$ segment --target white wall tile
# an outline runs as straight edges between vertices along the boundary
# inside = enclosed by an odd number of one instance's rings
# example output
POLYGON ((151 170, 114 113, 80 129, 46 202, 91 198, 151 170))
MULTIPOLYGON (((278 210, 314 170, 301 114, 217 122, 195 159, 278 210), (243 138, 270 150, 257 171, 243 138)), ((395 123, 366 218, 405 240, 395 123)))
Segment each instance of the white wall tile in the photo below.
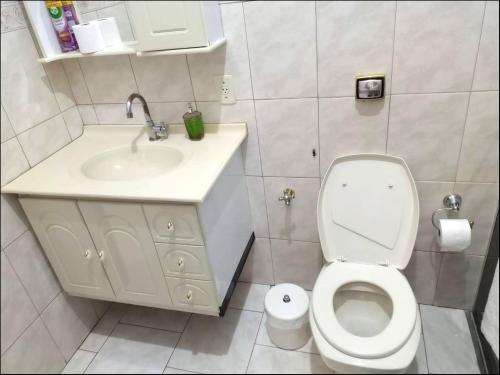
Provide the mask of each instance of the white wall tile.
POLYGON ((1 270, 0 274, 1 278, 1 314, 0 318, 1 322, 1 343, 2 365, 4 361, 3 354, 15 341, 22 333, 37 317, 37 312, 19 280, 6 256, 1 251, 1 270))
POLYGON ((386 93, 390 92, 390 82, 393 46, 396 3, 389 1, 320 1, 316 3, 317 9, 318 76, 319 96, 355 96, 355 75, 363 73, 382 73, 386 75, 386 93))
POLYGON ((459 1, 455 2, 441 1, 420 1, 416 2, 398 2, 397 11, 392 90, 393 93, 418 93, 468 91, 472 83, 474 65, 480 36, 483 14, 484 2, 459 1))
POLYGON ((412 288, 418 303, 429 304, 433 304, 437 281, 439 274, 442 253, 426 251, 414 251, 409 263, 404 271, 405 274, 412 288))
MULTIPOLYGON (((79 60, 88 89, 93 103, 125 103, 129 95, 138 90, 135 81, 128 55, 121 55, 119 56, 105 56, 96 58, 86 57, 79 60)), ((80 104, 89 104, 87 103, 77 103, 80 104)))
POLYGON ((1 142, 7 141, 8 140, 12 138, 15 134, 13 130, 9 119, 5 111, 1 105, 1 142))
POLYGON ((84 125, 95 125, 99 123, 97 117, 95 110, 93 105, 78 105, 78 109, 80 113, 81 118, 84 125))
POLYGON ((64 357, 66 361, 69 361, 74 353, 88 334, 97 321, 97 317, 94 311, 90 300, 70 296, 65 293, 61 293, 45 310, 41 316, 47 328, 64 357))
POLYGON ((121 104, 96 104, 93 106, 98 120, 98 123, 104 125, 115 125, 119 124, 124 125, 128 124, 137 125, 146 125, 146 122, 141 104, 135 102, 132 106, 133 114, 133 118, 127 118, 126 111, 126 107, 125 102, 121 104))
POLYGON ((215 78, 224 75, 232 75, 234 92, 237 99, 252 99, 253 97, 244 20, 243 17, 243 7, 241 3, 234 3, 221 6, 221 12, 223 24, 224 34, 227 40, 225 45, 208 54, 193 54, 187 56, 195 95, 197 101, 203 101, 220 100, 220 94, 217 83, 220 81, 215 78))
MULTIPOLYGON (((183 115, 187 112, 187 108, 188 102, 165 102, 161 103, 148 103, 149 110, 152 117, 155 122, 163 121, 168 124, 183 124, 183 115)), ((142 113, 142 108, 138 111, 142 113)), ((203 117, 204 121, 205 119, 204 115, 203 117)))
POLYGON ((337 157, 342 155, 360 153, 385 153, 387 134, 389 99, 385 99, 381 101, 358 101, 353 98, 319 98, 319 129, 321 175, 325 174, 332 161, 337 157))
POLYGON ((62 61, 62 63, 67 76, 70 83, 74 98, 77 104, 90 104, 92 103, 85 79, 82 72, 80 64, 79 59, 67 59, 62 61))
POLYGON ((498 184, 491 184, 459 183, 455 183, 454 191, 462 196, 463 200, 462 207, 458 214, 458 217, 474 221, 474 226, 472 232, 472 239, 471 246, 465 250, 465 254, 483 255, 487 254, 491 233, 494 225, 498 207, 498 200, 499 188, 498 184))
POLYGON ((272 262, 270 243, 269 238, 256 238, 239 279, 240 281, 270 285, 274 284, 274 276, 272 262))
POLYGON ((499 91, 495 92, 474 92, 471 94, 464 134, 457 177, 457 181, 499 182, 499 91))
POLYGON ((473 85, 473 90, 499 90, 499 1, 487 1, 480 45, 477 59, 473 85))
MULTIPOLYGON (((186 58, 183 54, 174 56, 138 57, 132 55, 131 60, 138 87, 140 92, 148 102, 159 101, 192 101, 194 98, 190 81, 186 58)), ((127 97, 121 100, 125 102, 127 97)), ((210 79, 206 76, 205 79, 210 79)))
POLYGON ((271 245, 274 271, 275 273, 275 283, 295 283, 307 290, 312 290, 318 275, 323 265, 323 256, 319 243, 271 239, 271 245))
POLYGON ((266 199, 269 221, 270 238, 279 238, 284 239, 320 242, 317 228, 316 211, 316 205, 320 184, 319 178, 292 178, 264 177, 266 199), (283 201, 278 201, 286 188, 292 188, 295 192, 295 197, 287 207, 283 201))
POLYGON ((262 175, 261 164, 261 159, 259 147, 259 139, 255 117, 254 102, 249 100, 238 101, 232 105, 223 105, 218 102, 197 102, 197 108, 202 114, 205 123, 223 123, 246 122, 247 126, 248 135, 243 145, 243 154, 246 174, 258 176, 262 175))
MULTIPOLYGON (((443 198, 454 191, 454 182, 416 182, 420 206, 420 213, 417 236, 415 245, 415 249, 429 251, 438 251, 439 249, 437 231, 433 226, 431 222, 432 213, 435 210, 443 207, 443 198)), ((446 212, 437 217, 440 218, 446 218, 446 212)))
POLYGON ((29 165, 27 160, 19 143, 17 138, 11 138, 11 139, 1 144, 1 169, 0 173, 2 186, 11 181, 18 176, 29 169, 29 165))
POLYGON ((1 214, 1 236, 1 248, 4 248, 19 236, 27 230, 28 225, 28 221, 21 208, 15 195, 5 194, 1 194, 0 198, 1 200, 0 206, 1 214))
POLYGON ((263 176, 312 177, 319 177, 319 156, 313 157, 312 152, 314 148, 318 153, 318 100, 314 98, 302 99, 264 100, 256 100, 256 112, 262 160, 263 176))
POLYGON ((460 93, 456 94, 431 94, 409 95, 399 95, 391 97, 388 143, 388 153, 394 155, 403 157, 408 164, 415 179, 425 181, 451 181, 455 179, 468 99, 468 93, 460 93))
POLYGON ((99 18, 114 17, 116 21, 117 25, 122 41, 134 41, 135 39, 133 33, 132 27, 130 23, 129 16, 124 2, 120 4, 102 9, 97 10, 97 15, 99 18))
POLYGON ((434 300, 434 305, 469 310, 473 308, 477 291, 481 278, 484 257, 459 254, 448 253, 443 255, 442 263, 434 300))
POLYGON ((27 231, 5 249, 5 253, 25 288, 37 310, 41 312, 58 294, 62 290, 40 246, 31 231, 27 231))
POLYGON ((60 110, 63 111, 75 105, 75 101, 73 95, 71 87, 64 68, 61 61, 56 61, 43 65, 51 84, 54 94, 59 106, 60 110))
POLYGON ((83 350, 77 350, 71 359, 67 364, 61 373, 62 374, 83 374, 91 362, 94 358, 96 354, 94 353, 83 350))
POLYGON ((18 138, 31 166, 33 166, 54 153, 60 149, 71 141, 66 125, 61 115, 57 115, 41 124, 19 135, 18 138))
POLYGON ((82 134, 83 128, 83 122, 79 111, 77 105, 65 111, 62 114, 69 133, 72 140, 76 139, 82 134))
POLYGON ((254 99, 308 97, 317 96, 316 51, 315 3, 305 1, 295 2, 269 1, 267 2, 243 2, 244 9, 254 94, 254 99))
POLYGON ((38 373, 43 374, 58 373, 65 367, 65 361, 39 317, 22 335, 8 351, 2 355, 1 368, 2 373, 38 373))
POLYGON ((37 61, 38 55, 28 29, 23 29, 1 34, 1 69, 2 73, 1 86, 1 101, 10 119, 13 128, 17 134, 55 115, 60 111, 46 74, 41 64, 37 61))
POLYGON ((17 1, 10 2, 2 1, 1 20, 1 31, 2 33, 26 27, 27 23, 25 18, 23 14, 22 5, 17 1))
POLYGON ((246 179, 248 190, 250 205, 253 222, 254 230, 256 237, 269 237, 269 232, 267 214, 266 202, 264 188, 263 177, 247 176, 246 179))

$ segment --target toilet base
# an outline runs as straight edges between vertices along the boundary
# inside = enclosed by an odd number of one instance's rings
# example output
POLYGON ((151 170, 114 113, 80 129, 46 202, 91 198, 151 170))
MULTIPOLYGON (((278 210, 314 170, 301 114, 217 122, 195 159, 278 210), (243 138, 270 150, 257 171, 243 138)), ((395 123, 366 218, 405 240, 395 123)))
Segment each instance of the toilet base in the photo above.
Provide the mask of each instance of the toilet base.
POLYGON ((386 357, 372 359, 356 358, 348 355, 338 350, 329 343, 326 340, 322 335, 317 325, 311 308, 309 314, 309 320, 311 331, 320 354, 323 360, 328 367, 338 373, 374 374, 387 373, 405 373, 415 357, 421 337, 421 323, 420 314, 417 312, 417 320, 413 331, 407 342, 396 352, 386 357))

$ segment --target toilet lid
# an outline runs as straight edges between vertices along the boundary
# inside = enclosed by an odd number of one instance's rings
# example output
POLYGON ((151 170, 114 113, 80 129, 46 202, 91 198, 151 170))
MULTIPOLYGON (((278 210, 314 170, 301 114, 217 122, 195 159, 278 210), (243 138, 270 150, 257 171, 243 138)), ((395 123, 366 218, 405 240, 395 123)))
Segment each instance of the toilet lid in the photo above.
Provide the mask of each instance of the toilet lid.
POLYGON ((417 320, 417 304, 412 290, 406 278, 394 267, 385 267, 373 265, 364 265, 353 263, 335 262, 328 265, 320 274, 314 286, 312 302, 312 311, 318 327, 325 339, 332 345, 348 355, 360 358, 377 358, 386 357, 400 349, 406 342, 412 333, 417 320), (392 315, 386 328, 376 335, 367 337, 358 336, 343 328, 336 316, 333 300, 339 288, 352 283, 363 283, 376 286, 384 291, 389 297, 392 303, 392 315))
POLYGON ((416 186, 410 171, 404 160, 394 156, 374 154, 360 154, 340 157, 332 162, 323 180, 319 195, 317 213, 319 234, 325 259, 329 262, 340 259, 350 262, 370 264, 389 264, 401 269, 405 268, 411 256, 416 237, 419 217, 419 204, 416 186))

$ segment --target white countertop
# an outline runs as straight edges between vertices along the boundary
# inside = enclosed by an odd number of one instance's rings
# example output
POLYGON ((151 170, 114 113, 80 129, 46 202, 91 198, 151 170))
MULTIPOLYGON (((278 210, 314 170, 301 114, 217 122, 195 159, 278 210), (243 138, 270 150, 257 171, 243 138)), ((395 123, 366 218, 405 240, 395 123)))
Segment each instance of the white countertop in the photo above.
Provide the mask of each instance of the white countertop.
POLYGON ((205 125, 205 137, 200 141, 191 141, 187 138, 183 125, 171 125, 168 139, 149 142, 145 126, 119 125, 107 125, 85 126, 83 135, 2 188, 2 193, 13 193, 25 195, 60 197, 91 198, 121 200, 195 202, 202 202, 216 180, 247 135, 246 123, 234 124, 205 125), (133 149, 151 145, 158 147, 166 146, 180 151, 185 155, 180 165, 172 170, 152 177, 121 181, 96 180, 88 177, 82 172, 82 167, 86 161, 104 152, 126 147, 133 149))

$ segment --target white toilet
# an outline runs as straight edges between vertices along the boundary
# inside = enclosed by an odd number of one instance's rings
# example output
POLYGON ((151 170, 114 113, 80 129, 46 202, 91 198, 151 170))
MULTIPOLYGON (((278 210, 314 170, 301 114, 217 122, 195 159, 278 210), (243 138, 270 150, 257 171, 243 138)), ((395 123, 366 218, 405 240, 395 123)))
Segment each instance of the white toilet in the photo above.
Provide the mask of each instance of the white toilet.
POLYGON ((320 353, 328 367, 340 373, 403 373, 415 357, 421 334, 421 325, 417 302, 408 281, 400 271, 406 267, 411 256, 417 232, 419 217, 419 203, 415 184, 412 175, 403 159, 386 155, 365 154, 340 157, 333 162, 326 174, 319 194, 317 211, 320 240, 326 262, 315 284, 309 313, 311 330, 320 353))

